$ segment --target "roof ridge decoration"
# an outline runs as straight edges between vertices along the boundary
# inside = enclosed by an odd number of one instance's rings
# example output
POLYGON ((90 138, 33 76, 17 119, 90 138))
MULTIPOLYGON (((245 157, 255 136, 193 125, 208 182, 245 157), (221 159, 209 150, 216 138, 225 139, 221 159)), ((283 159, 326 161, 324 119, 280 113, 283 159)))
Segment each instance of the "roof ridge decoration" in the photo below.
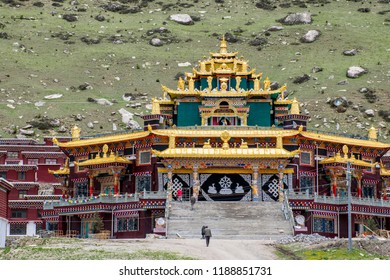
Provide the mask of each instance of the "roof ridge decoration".
POLYGON ((172 99, 189 96, 200 97, 218 97, 223 96, 236 97, 259 96, 267 96, 282 93, 282 100, 284 100, 284 95, 283 93, 286 89, 286 84, 275 90, 271 90, 271 80, 267 77, 261 84, 262 73, 256 73, 256 69, 251 69, 248 65, 248 61, 238 57, 238 52, 229 52, 227 42, 223 36, 220 42, 220 47, 219 52, 214 53, 210 52, 210 57, 199 61, 199 69, 193 68, 192 73, 186 73, 185 75, 188 85, 186 89, 185 82, 182 78, 178 79, 177 89, 175 90, 162 85, 163 94, 169 94, 172 99), (219 86, 215 86, 210 78, 225 79, 219 86), (248 84, 250 80, 252 85, 241 88, 241 82, 244 77, 248 80, 248 84), (236 79, 236 87, 228 85, 232 79, 236 79), (199 80, 208 79, 200 85, 199 80))

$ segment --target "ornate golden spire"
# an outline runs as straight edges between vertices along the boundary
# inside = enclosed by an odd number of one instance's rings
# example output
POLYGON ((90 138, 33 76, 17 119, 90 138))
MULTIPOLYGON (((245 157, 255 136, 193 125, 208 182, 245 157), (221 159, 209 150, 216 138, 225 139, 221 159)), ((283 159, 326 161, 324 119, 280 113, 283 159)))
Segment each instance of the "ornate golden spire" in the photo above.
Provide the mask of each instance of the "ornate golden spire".
POLYGON ((79 127, 78 128, 76 124, 71 130, 72 137, 72 141, 80 140, 80 133, 81 131, 79 127))
POLYGON ((220 45, 220 53, 222 54, 226 54, 227 52, 227 43, 225 39, 225 35, 223 35, 220 45))
POLYGON ((160 114, 160 105, 157 99, 155 98, 153 98, 152 101, 152 109, 151 114, 160 114))
POLYGON ((372 126, 369 130, 368 132, 368 136, 369 140, 376 141, 377 141, 377 129, 372 126))
POLYGON ((298 115, 300 114, 299 103, 296 99, 295 97, 291 106, 290 114, 294 114, 298 115))

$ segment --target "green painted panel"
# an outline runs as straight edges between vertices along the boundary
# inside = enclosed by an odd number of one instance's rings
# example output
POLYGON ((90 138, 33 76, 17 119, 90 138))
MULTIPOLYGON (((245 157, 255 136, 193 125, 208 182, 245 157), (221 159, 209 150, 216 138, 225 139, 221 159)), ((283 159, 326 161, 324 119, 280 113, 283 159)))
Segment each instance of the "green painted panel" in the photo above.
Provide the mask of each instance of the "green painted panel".
POLYGON ((248 88, 247 89, 249 90, 254 88, 254 82, 255 81, 252 80, 248 81, 248 88))
POLYGON ((245 90, 247 90, 248 86, 247 83, 247 79, 246 78, 242 78, 240 84, 240 88, 241 88, 245 90))
POLYGON ((200 89, 201 82, 199 80, 195 80, 194 83, 194 88, 196 89, 200 89))
POLYGON ((230 85, 231 89, 235 89, 236 87, 236 79, 231 78, 230 81, 230 85))
POLYGON ((203 90, 209 87, 208 86, 207 78, 202 78, 201 81, 201 90, 203 90))
POLYGON ((213 78, 212 81, 212 87, 213 89, 217 87, 217 79, 213 78))
POLYGON ((248 102, 250 109, 248 118, 247 123, 248 126, 258 126, 269 127, 272 125, 271 120, 271 107, 270 103, 266 102, 248 102))
POLYGON ((177 126, 188 126, 201 125, 201 118, 199 114, 199 105, 201 105, 201 102, 180 102, 180 103, 177 107, 177 126))

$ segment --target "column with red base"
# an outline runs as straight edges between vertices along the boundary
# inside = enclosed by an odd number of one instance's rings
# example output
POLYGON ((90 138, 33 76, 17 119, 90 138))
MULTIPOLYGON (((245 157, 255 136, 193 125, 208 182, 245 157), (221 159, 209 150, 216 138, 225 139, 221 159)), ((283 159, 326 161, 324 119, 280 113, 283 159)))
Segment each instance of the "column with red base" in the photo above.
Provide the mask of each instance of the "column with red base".
POLYGON ((89 195, 92 196, 93 196, 94 182, 94 175, 92 174, 89 175, 89 181, 90 179, 89 184, 89 195))

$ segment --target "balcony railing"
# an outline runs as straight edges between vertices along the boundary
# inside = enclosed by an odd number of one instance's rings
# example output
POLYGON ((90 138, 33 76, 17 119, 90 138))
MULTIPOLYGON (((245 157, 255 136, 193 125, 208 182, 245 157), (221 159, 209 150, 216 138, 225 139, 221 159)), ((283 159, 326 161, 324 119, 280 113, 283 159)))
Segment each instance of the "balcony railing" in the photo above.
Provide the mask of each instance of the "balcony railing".
POLYGON ((135 202, 141 199, 166 199, 166 191, 159 191, 157 192, 145 192, 130 194, 113 195, 113 196, 102 195, 90 197, 81 196, 76 198, 63 199, 54 201, 46 200, 44 204, 44 210, 54 209, 54 207, 70 206, 75 205, 95 204, 102 203, 116 203, 135 202))
MULTIPOLYGON (((323 195, 319 196, 315 194, 304 193, 300 192, 300 193, 289 192, 289 199, 314 200, 314 202, 331 204, 340 205, 348 203, 348 196, 327 196, 323 195)), ((390 207, 390 200, 387 200, 364 197, 360 198, 352 195, 351 199, 351 203, 355 205, 375 206, 382 207, 390 207)))

